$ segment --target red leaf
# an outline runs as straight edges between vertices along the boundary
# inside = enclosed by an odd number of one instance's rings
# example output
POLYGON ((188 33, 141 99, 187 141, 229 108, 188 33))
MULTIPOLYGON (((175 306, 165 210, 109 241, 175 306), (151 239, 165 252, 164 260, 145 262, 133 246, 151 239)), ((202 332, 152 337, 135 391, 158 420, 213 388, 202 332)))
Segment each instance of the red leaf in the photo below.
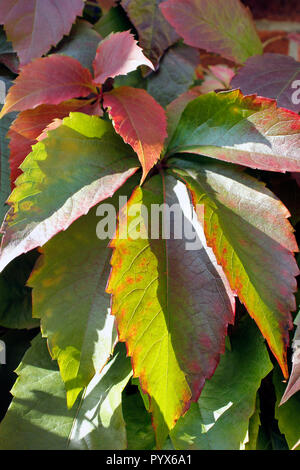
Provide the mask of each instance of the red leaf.
POLYGON ((92 83, 92 76, 89 70, 85 68, 74 58, 56 55, 53 55, 45 58, 38 59, 24 68, 9 91, 4 105, 0 114, 0 118, 5 114, 12 111, 23 111, 29 109, 33 109, 42 104, 57 104, 75 97, 87 97, 92 91, 96 91, 92 83))
POLYGON ((140 161, 143 169, 142 183, 149 171, 159 159, 163 147, 164 141, 167 136, 166 127, 167 126, 165 113, 162 107, 144 90, 124 86, 116 89, 109 93, 104 93, 104 106, 107 107, 115 129, 118 134, 120 134, 124 141, 130 145, 138 155, 140 161))
MULTIPOLYGON (((17 177, 22 173, 19 167, 25 158, 31 151, 31 147, 37 142, 37 138, 48 125, 56 118, 61 119, 69 115, 71 111, 82 111, 89 102, 87 101, 71 100, 57 105, 42 105, 32 110, 28 110, 21 112, 13 123, 7 135, 10 140, 10 158, 11 180, 13 188, 17 177)), ((93 114, 92 112, 87 114, 93 114)))
POLYGON ((94 82, 97 84, 103 84, 108 77, 114 78, 119 75, 125 75, 134 70, 141 65, 146 65, 154 70, 152 63, 144 55, 141 48, 137 44, 137 42, 129 31, 112 33, 100 43, 97 50, 95 59, 93 63, 95 79, 94 82))
POLYGON ((15 49, 19 56, 21 65, 29 63, 32 59, 40 57, 60 41, 62 37, 70 32, 71 27, 77 16, 81 15, 84 5, 83 0, 51 0, 16 0, 12 1, 0 0, 0 23, 4 25, 8 39, 12 42, 15 49))

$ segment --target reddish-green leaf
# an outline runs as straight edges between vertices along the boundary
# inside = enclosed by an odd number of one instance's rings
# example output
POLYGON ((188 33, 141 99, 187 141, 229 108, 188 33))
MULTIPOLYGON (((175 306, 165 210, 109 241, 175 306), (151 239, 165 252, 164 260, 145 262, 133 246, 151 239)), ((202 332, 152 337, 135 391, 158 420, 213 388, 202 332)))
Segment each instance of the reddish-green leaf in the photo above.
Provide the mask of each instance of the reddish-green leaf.
POLYGON ((300 63, 296 61, 291 57, 272 53, 267 53, 260 56, 252 57, 248 59, 243 68, 242 67, 231 82, 231 87, 240 89, 245 94, 249 94, 256 93, 261 96, 276 99, 278 106, 284 107, 296 112, 300 111, 299 89, 300 83, 300 63))
POLYGON ((91 207, 112 195, 136 170, 136 158, 132 156, 132 151, 113 130, 111 124, 97 117, 79 113, 71 113, 70 118, 65 118, 61 126, 54 130, 49 132, 49 137, 36 144, 21 166, 23 173, 16 181, 16 186, 8 201, 11 207, 7 215, 2 228, 3 233, 0 260, 0 271, 4 268, 10 261, 21 254, 44 244, 57 233, 68 228, 76 219, 88 212, 91 207))
POLYGON ((95 78, 94 81, 97 84, 103 84, 108 77, 115 78, 113 77, 120 75, 125 75, 134 70, 141 65, 146 65, 154 70, 152 63, 145 57, 141 48, 137 44, 137 42, 129 31, 125 31, 123 32, 111 33, 108 37, 103 40, 98 47, 93 65, 95 78))
POLYGON ((243 96, 239 90, 230 92, 212 93, 201 96, 189 103, 182 114, 176 131, 169 145, 169 153, 185 152, 201 154, 214 158, 258 169, 283 172, 288 171, 300 171, 300 158, 299 154, 300 136, 300 118, 297 114, 282 108, 277 108, 274 100, 253 96, 243 96))
POLYGON ((295 310, 295 299, 293 294, 297 288, 295 277, 300 274, 292 251, 298 250, 292 227, 286 219, 290 214, 284 206, 266 186, 247 174, 239 167, 194 156, 186 160, 176 160, 173 164, 178 166, 178 173, 189 188, 198 217, 202 219, 203 213, 197 207, 204 205, 204 226, 207 243, 213 250, 218 261, 222 266, 233 290, 244 304, 250 314, 255 320, 282 368, 284 375, 288 375, 286 360, 286 353, 292 321, 290 311, 295 310))
POLYGON ((180 36, 182 36, 186 44, 212 52, 220 54, 230 60, 240 63, 244 62, 250 56, 262 53, 262 45, 258 36, 251 16, 248 9, 238 0, 226 0, 226 2, 219 0, 168 0, 162 3, 161 9, 165 17, 175 29, 180 36))
POLYGON ((7 95, 5 104, 0 114, 0 118, 5 114, 12 111, 23 111, 29 109, 33 109, 42 104, 58 104, 64 101, 77 97, 86 97, 92 92, 96 90, 92 82, 92 76, 89 70, 85 68, 75 58, 55 55, 44 58, 38 59, 24 67, 7 95))
POLYGON ((112 120, 116 132, 120 134, 125 142, 129 144, 136 152, 142 165, 143 170, 142 183, 149 171, 159 159, 163 147, 164 141, 167 136, 166 129, 166 117, 163 109, 145 90, 122 86, 109 93, 104 93, 104 106, 108 108, 109 115, 112 120))
POLYGON ((175 31, 165 19, 160 10, 159 6, 163 0, 122 0, 122 5, 136 29, 139 37, 139 43, 144 51, 145 55, 149 58, 156 68, 165 50, 177 41, 179 37, 175 31))
POLYGON ((41 105, 34 109, 21 112, 11 126, 8 133, 10 153, 10 157, 11 181, 12 185, 21 173, 20 166, 24 159, 31 151, 33 146, 37 141, 37 139, 44 129, 56 118, 61 119, 69 115, 70 112, 78 111, 89 105, 90 101, 84 100, 71 100, 58 104, 60 105, 41 105))
POLYGON ((0 0, 0 23, 4 25, 8 39, 13 43, 14 48, 17 52, 22 66, 34 59, 40 57, 61 40, 63 36, 69 33, 72 25, 77 16, 81 15, 84 4, 83 0, 51 0, 16 0, 12 1, 0 0))
POLYGON ((114 250, 111 262, 112 270, 107 292, 112 293, 112 314, 116 316, 120 341, 126 342, 128 354, 132 357, 134 376, 139 378, 143 391, 150 395, 150 405, 158 446, 162 446, 169 430, 173 428, 177 419, 189 408, 191 400, 197 400, 206 379, 212 375, 225 348, 225 337, 228 323, 233 321, 233 296, 223 282, 220 272, 207 247, 190 231, 192 227, 189 199, 184 185, 170 176, 157 175, 135 190, 128 204, 121 213, 116 238, 111 242, 114 250), (154 206, 162 211, 163 221, 161 226, 154 214, 149 218, 154 206), (190 247, 187 240, 198 242, 196 246, 190 247), (178 229, 184 232, 179 236, 178 229))

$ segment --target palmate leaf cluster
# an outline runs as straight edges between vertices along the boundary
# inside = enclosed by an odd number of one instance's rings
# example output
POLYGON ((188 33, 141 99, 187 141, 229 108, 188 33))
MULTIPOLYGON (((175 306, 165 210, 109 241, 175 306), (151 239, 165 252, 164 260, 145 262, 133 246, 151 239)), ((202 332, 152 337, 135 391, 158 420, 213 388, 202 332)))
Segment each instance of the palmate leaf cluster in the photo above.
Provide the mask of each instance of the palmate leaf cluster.
POLYGON ((299 63, 281 54, 265 54, 250 13, 239 0, 156 0, 88 1, 78 0, 0 1, 0 65, 6 96, 0 115, 1 165, 0 338, 6 349, 6 364, 1 365, 0 449, 189 449, 211 450, 300 449, 300 387, 297 279, 299 272, 295 256, 298 249, 295 230, 299 221, 300 107, 293 99, 293 81, 300 73, 299 63), (152 238, 152 220, 145 219, 154 206, 161 208, 163 223, 157 236, 152 238), (169 208, 177 204, 185 230, 177 237, 178 226, 167 226, 169 208), (112 225, 103 219, 107 203, 117 214, 112 225), (207 67, 201 63, 200 54, 205 49, 213 61, 207 67), (99 226, 107 227, 108 239, 99 237, 99 226), (192 249, 188 233, 197 234, 192 249), (10 389, 13 398, 8 408, 10 389))

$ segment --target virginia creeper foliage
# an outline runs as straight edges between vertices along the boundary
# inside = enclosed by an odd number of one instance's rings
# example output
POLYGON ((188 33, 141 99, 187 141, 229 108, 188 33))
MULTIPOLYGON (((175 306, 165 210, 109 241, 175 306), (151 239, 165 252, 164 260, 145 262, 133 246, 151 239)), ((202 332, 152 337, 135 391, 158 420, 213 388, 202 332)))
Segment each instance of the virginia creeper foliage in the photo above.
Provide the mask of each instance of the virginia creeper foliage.
POLYGON ((300 222, 298 176, 300 172, 300 107, 292 96, 300 73, 299 62, 280 54, 266 54, 249 9, 238 0, 120 0, 63 0, 0 0, 1 45, 0 70, 6 97, 0 114, 1 154, 0 344, 7 347, 9 362, 0 366, 0 377, 14 398, 0 414, 0 449, 224 449, 228 450, 269 448, 279 435, 284 448, 300 449, 300 408, 299 325, 297 287, 297 226, 300 222), (265 426, 265 393, 271 389, 275 398, 271 424, 265 426), (208 67, 201 63, 200 50, 212 59, 208 67), (15 368, 19 379, 8 376, 15 368), (294 191, 293 203, 288 191, 294 191))

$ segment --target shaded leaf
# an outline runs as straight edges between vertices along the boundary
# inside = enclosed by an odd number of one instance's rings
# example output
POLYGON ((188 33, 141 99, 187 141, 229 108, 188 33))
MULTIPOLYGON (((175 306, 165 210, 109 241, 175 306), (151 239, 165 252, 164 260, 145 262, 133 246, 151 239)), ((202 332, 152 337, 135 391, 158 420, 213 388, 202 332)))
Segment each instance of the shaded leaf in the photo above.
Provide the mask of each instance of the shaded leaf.
MULTIPOLYGON (((0 220, 2 224, 3 219, 9 208, 5 203, 10 193, 10 179, 9 158, 10 154, 8 144, 9 146, 9 141, 7 137, 7 133, 13 121, 16 117, 16 113, 13 113, 0 119, 0 220)), ((1 78, 1 80, 5 87, 6 93, 11 85, 11 81, 7 79, 1 78)))
POLYGON ((38 59, 23 68, 20 74, 15 81, 8 94, 3 108, 0 114, 0 117, 9 112, 14 111, 23 111, 29 109, 33 109, 42 104, 57 104, 75 97, 87 97, 95 88, 92 82, 92 77, 90 71, 82 66, 77 60, 72 58, 58 55, 53 55, 45 58, 38 59))
POLYGON ((125 13, 121 6, 116 7, 111 9, 100 18, 100 19, 93 27, 103 38, 107 36, 111 33, 121 31, 126 31, 131 30, 132 26, 125 13))
POLYGON ((114 7, 117 1, 118 0, 97 0, 98 3, 102 10, 105 12, 109 10, 113 7, 114 7))
POLYGON ((29 63, 33 59, 40 57, 47 52, 50 48, 58 43, 63 36, 69 34, 72 24, 77 16, 81 15, 84 4, 83 0, 64 0, 62 8, 61 0, 19 0, 12 2, 7 2, 7 0, 0 0, 0 23, 3 24, 8 38, 13 44, 14 49, 18 54, 22 66, 29 63), (49 27, 49 21, 51 21, 51 27, 49 27))
POLYGON ((259 432, 261 424, 260 417, 260 403, 259 396, 257 393, 256 400, 255 410, 249 421, 248 437, 247 442, 245 446, 245 450, 257 450, 258 444, 258 440, 259 432))
POLYGON ((248 59, 243 68, 240 69, 231 82, 231 87, 240 89, 245 94, 257 93, 258 95, 277 100, 277 105, 281 107, 287 108, 295 112, 300 112, 300 106, 299 93, 292 99, 300 85, 300 63, 296 61, 291 57, 280 54, 271 53, 267 53, 260 56, 252 57, 248 59), (296 83, 297 86, 292 86, 296 83))
MULTIPOLYGON (((113 350, 117 336, 114 326, 114 319, 110 314, 110 298, 105 291, 110 266, 109 261, 111 253, 107 246, 110 237, 103 239, 98 238, 96 231, 99 220, 96 216, 98 210, 92 209, 88 215, 81 217, 65 232, 61 232, 46 244, 41 250, 43 254, 30 278, 28 285, 33 286, 33 316, 41 319, 41 328, 43 336, 48 337, 48 345, 52 357, 58 361, 60 370, 67 392, 67 400, 68 406, 72 407, 81 390, 90 382, 94 375, 102 370, 113 350)), ((113 198, 107 199, 104 208, 108 203, 118 212, 119 195, 130 196, 130 188, 122 188, 113 198)), ((111 215, 115 221, 116 213, 111 215)))
POLYGON ((1 270, 13 259, 21 254, 44 244, 57 233, 64 230, 82 215, 86 214, 90 208, 113 194, 136 170, 136 158, 132 157, 132 151, 114 132, 110 123, 97 117, 79 113, 71 113, 70 118, 65 118, 62 125, 49 133, 48 137, 34 146, 33 150, 22 163, 21 168, 24 173, 17 179, 15 188, 9 199, 11 207, 2 228, 4 233, 0 258, 0 266, 1 270))
POLYGON ((282 382, 279 370, 275 369, 273 376, 273 382, 275 387, 277 402, 276 400, 275 413, 275 417, 278 421, 278 425, 280 430, 284 435, 288 444, 290 450, 300 450, 300 423, 299 419, 300 411, 300 393, 295 394, 284 404, 280 405, 281 400, 284 393, 285 386, 282 382))
POLYGON ((165 19, 160 10, 159 5, 165 0, 122 0, 121 4, 127 13, 130 20, 137 30, 139 38, 139 43, 145 54, 150 60, 156 69, 158 68, 158 64, 166 49, 176 42, 179 38, 179 36, 165 19))
POLYGON ((167 124, 164 110, 145 90, 122 86, 104 95, 104 107, 108 108, 108 112, 117 133, 120 134, 124 141, 130 145, 137 154, 141 163, 143 170, 142 183, 149 171, 159 159, 163 147, 164 141, 167 136, 166 129, 167 124))
POLYGON ((6 350, 6 364, 0 364, 0 379, 1 383, 0 392, 0 423, 5 415, 12 399, 10 392, 18 376, 14 372, 20 363, 26 351, 30 346, 30 342, 37 333, 37 329, 33 330, 9 330, 0 336, 1 341, 5 342, 6 350))
POLYGON ((137 388, 135 393, 127 395, 125 390, 123 393, 122 400, 122 407, 126 425, 127 439, 127 450, 150 450, 155 448, 155 436, 151 422, 151 417, 145 408, 142 398, 137 388))
POLYGON ((293 365, 288 384, 285 391, 280 403, 281 405, 285 403, 292 396, 296 393, 300 391, 300 326, 299 328, 300 320, 300 312, 295 321, 296 328, 293 340, 293 352, 292 361, 293 365))
POLYGON ((167 105, 190 87, 194 81, 195 69, 199 62, 199 55, 198 51, 188 46, 178 44, 168 50, 162 60, 159 69, 155 74, 151 74, 148 79, 147 91, 163 106, 167 105))
POLYGON ((132 72, 131 72, 125 76, 119 76, 114 79, 114 89, 119 87, 122 86, 127 86, 135 88, 147 89, 147 79, 144 79, 143 77, 140 69, 138 69, 132 72))
POLYGON ((127 448, 126 430, 122 410, 122 392, 132 375, 132 369, 130 361, 126 356, 126 349, 120 344, 116 346, 114 357, 111 360, 104 368, 100 374, 95 376, 91 383, 88 386, 79 413, 72 431, 69 448, 75 450, 122 450, 127 448))
POLYGON ((65 390, 56 363, 50 359, 45 340, 39 336, 32 341, 32 347, 28 350, 16 372, 19 378, 12 390, 14 398, 6 416, 0 425, 0 450, 52 450, 75 449, 89 449, 93 450, 124 449, 126 444, 125 426, 122 414, 121 403, 121 393, 132 373, 129 360, 125 356, 125 352, 123 348, 117 350, 114 357, 107 365, 102 372, 96 376, 87 389, 83 400, 78 400, 75 407, 68 411, 65 400, 65 390))
POLYGON ((199 219, 203 218, 202 204, 204 207, 204 229, 208 245, 212 248, 218 261, 223 268, 232 289, 238 296, 256 322, 281 366, 283 373, 287 376, 286 352, 289 339, 288 331, 293 326, 290 311, 295 310, 295 299, 293 294, 297 288, 295 276, 299 273, 293 252, 298 250, 292 227, 286 219, 289 215, 288 210, 263 183, 248 175, 239 167, 207 159, 201 160, 195 156, 185 160, 177 160, 172 164, 177 166, 177 173, 187 185, 192 195, 193 203, 199 219))
POLYGON ((72 57, 80 62, 82 66, 88 68, 92 73, 93 69, 92 64, 95 57, 98 45, 102 38, 89 22, 82 20, 80 20, 73 26, 69 36, 63 39, 58 46, 56 50, 56 53, 72 57))
POLYGON ((139 66, 143 64, 148 66, 153 69, 152 63, 145 57, 141 48, 137 44, 137 42, 129 31, 122 32, 112 33, 103 40, 98 47, 93 65, 95 78, 94 83, 99 84, 104 83, 106 79, 110 77, 113 78, 119 75, 125 75, 134 70, 139 66))
POLYGON ((19 257, 7 267, 0 275, 0 323, 1 327, 22 329, 25 328, 32 328, 39 325, 39 321, 32 318, 32 310, 31 289, 25 285, 30 275, 38 256, 37 252, 34 251, 19 257))
POLYGON ((111 244, 114 250, 111 262, 112 270, 107 291, 112 294, 112 314, 116 316, 119 340, 126 342, 128 354, 132 357, 134 377, 139 377, 143 391, 149 394, 154 426, 158 447, 162 447, 170 429, 174 427, 176 420, 189 408, 191 400, 197 400, 206 379, 212 375, 225 348, 225 337, 228 323, 233 322, 233 298, 208 251, 195 234, 187 235, 187 231, 192 229, 191 213, 184 215, 182 203, 190 213, 189 198, 183 185, 170 176, 157 175, 135 190, 127 206, 122 212, 116 237, 111 244), (159 221, 153 216, 148 221, 149 225, 147 234, 144 206, 149 212, 155 203, 163 212, 163 227, 159 226, 159 221), (185 220, 185 229, 181 238, 177 231, 185 220), (197 244, 190 247, 187 240, 192 240, 197 244), (168 215, 168 209, 171 205, 173 213, 168 215), (175 210, 173 204, 177 205, 175 210))
POLYGON ((13 49, 12 45, 10 41, 7 41, 6 35, 4 31, 3 26, 0 26, 0 63, 2 63, 7 67, 14 73, 18 73, 19 65, 19 61, 16 54, 13 49))
POLYGON ((300 171, 299 145, 300 141, 300 118, 297 114, 282 108, 278 108, 273 100, 253 96, 243 96, 239 90, 230 92, 211 93, 201 96, 189 103, 182 114, 177 128, 169 145, 168 153, 187 152, 199 154, 253 168, 282 172, 289 171, 300 171))
POLYGON ((227 350, 213 376, 205 385, 197 403, 192 404, 191 408, 184 417, 180 419, 175 427, 171 432, 171 439, 176 449, 197 450, 239 450, 244 448, 249 438, 248 434, 249 422, 255 410, 256 396, 262 379, 273 369, 263 339, 254 323, 249 319, 245 320, 240 325, 231 340, 232 350, 227 350))
POLYGON ((220 0, 166 0, 160 7, 164 16, 188 45, 219 54, 226 58, 235 62, 242 63, 250 56, 262 53, 262 45, 256 30, 249 10, 238 0, 228 0, 224 2, 220 0))

